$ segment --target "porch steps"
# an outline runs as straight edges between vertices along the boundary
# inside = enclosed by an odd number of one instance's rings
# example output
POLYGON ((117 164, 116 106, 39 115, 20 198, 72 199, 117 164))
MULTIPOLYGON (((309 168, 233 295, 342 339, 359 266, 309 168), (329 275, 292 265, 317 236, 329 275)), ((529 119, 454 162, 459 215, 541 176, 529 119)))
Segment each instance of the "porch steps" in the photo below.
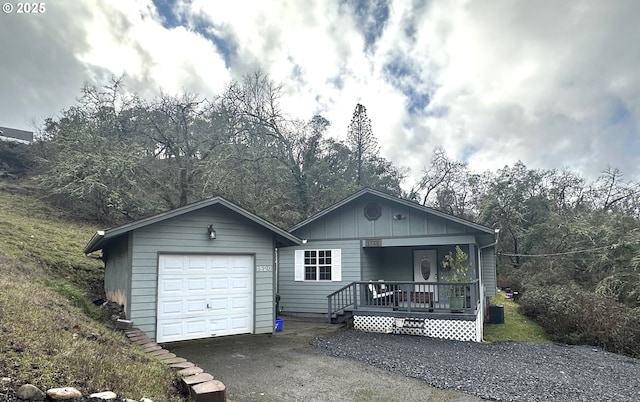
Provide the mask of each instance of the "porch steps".
POLYGON ((335 312, 331 315, 331 323, 334 324, 340 324, 344 323, 353 317, 353 309, 351 308, 344 308, 346 309, 339 310, 335 312))

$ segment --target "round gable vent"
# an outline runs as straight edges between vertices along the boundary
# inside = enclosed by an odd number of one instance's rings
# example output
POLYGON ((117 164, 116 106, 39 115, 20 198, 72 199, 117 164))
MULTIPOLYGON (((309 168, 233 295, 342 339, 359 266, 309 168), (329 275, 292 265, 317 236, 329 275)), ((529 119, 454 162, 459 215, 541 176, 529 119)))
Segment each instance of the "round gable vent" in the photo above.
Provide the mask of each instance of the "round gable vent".
POLYGON ((380 205, 374 202, 367 204, 364 209, 364 215, 367 219, 371 221, 376 220, 381 216, 382 210, 380 205))

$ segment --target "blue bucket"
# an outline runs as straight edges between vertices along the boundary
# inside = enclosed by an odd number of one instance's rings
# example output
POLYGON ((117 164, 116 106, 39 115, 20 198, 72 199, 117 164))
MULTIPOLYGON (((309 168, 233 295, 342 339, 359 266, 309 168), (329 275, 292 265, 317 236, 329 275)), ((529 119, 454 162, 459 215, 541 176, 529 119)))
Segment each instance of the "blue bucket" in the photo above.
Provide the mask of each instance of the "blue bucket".
POLYGON ((276 318, 275 321, 275 332, 281 332, 283 329, 283 320, 280 318, 276 318))

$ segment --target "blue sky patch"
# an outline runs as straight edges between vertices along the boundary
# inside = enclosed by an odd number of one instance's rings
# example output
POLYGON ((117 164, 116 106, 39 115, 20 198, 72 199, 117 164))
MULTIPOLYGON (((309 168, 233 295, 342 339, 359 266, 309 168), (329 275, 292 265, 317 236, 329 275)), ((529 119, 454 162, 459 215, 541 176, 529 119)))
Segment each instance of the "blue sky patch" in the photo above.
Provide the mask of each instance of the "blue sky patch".
POLYGON ((155 6, 158 13, 162 18, 161 22, 162 26, 168 29, 174 28, 181 25, 181 18, 174 13, 173 8, 173 2, 169 0, 151 0, 155 6))
POLYGON ((360 28, 365 40, 365 49, 369 51, 382 35, 386 23, 390 15, 389 4, 389 0, 347 0, 342 3, 346 3, 353 11, 356 22, 356 26, 360 28))
POLYGON ((419 74, 411 60, 399 56, 393 57, 383 68, 385 77, 392 85, 403 93, 407 98, 406 104, 408 112, 411 114, 419 113, 427 107, 430 101, 430 95, 422 89, 424 86, 419 74))

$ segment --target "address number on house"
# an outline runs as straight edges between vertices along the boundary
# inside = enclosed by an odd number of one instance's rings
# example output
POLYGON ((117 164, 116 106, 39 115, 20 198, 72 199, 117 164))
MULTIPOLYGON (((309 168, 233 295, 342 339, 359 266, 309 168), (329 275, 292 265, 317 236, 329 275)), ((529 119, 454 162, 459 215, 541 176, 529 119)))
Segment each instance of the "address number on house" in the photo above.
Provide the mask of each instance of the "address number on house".
POLYGON ((382 240, 380 239, 366 239, 365 242, 365 247, 381 247, 382 245, 382 240))
POLYGON ((258 271, 256 272, 272 272, 272 270, 273 270, 271 265, 258 265, 256 270, 258 271))

